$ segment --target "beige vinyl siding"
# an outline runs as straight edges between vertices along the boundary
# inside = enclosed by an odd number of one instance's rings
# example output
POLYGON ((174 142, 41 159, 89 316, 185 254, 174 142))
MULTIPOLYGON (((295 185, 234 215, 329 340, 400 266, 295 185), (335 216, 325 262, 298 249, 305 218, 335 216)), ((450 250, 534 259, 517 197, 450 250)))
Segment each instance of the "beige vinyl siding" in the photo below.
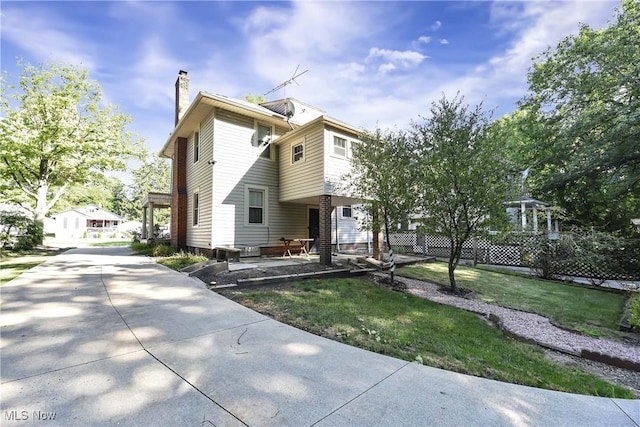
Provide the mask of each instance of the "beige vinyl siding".
POLYGON ((323 188, 324 178, 324 127, 322 123, 318 123, 303 134, 289 139, 280 145, 280 159, 279 164, 281 169, 280 180, 280 201, 293 201, 297 199, 324 194, 323 188), (304 141, 304 160, 292 165, 292 146, 304 141))
MULTIPOLYGON (((239 114, 216 108, 214 126, 215 142, 213 174, 214 185, 212 246, 229 245, 240 247, 253 247, 278 244, 278 238, 296 233, 306 232, 306 206, 293 206, 279 203, 278 171, 279 167, 277 159, 271 160, 260 157, 261 150, 251 145, 255 129, 253 119, 239 114), (267 188, 268 198, 265 202, 269 221, 265 224, 247 224, 248 220, 245 216, 245 201, 246 189, 253 187, 257 189, 267 188)), ((287 129, 283 127, 275 127, 275 137, 280 135, 287 129)))
POLYGON ((213 142, 213 115, 211 114, 201 122, 200 128, 194 130, 199 132, 199 160, 194 163, 194 132, 188 137, 187 150, 187 167, 186 171, 188 208, 187 223, 187 246, 203 248, 208 248, 211 241, 211 190, 212 186, 211 177, 211 166, 207 162, 212 158, 213 142), (195 192, 198 192, 199 204, 199 221, 197 226, 193 226, 193 198, 195 192))
POLYGON ((325 173, 324 194, 348 196, 348 192, 344 183, 346 176, 351 170, 350 156, 341 157, 334 155, 334 136, 345 139, 347 142, 346 152, 350 153, 350 146, 356 138, 356 136, 328 127, 325 132, 325 139, 324 143, 325 147, 324 159, 325 165, 325 173))

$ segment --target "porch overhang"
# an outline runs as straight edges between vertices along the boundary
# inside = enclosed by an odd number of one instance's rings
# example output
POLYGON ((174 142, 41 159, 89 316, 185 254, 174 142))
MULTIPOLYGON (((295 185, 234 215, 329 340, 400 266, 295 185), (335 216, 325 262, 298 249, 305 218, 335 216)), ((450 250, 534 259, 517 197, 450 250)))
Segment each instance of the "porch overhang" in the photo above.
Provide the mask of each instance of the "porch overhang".
POLYGON ((159 208, 169 208, 171 205, 171 193, 163 193, 149 192, 142 201, 142 207, 146 208, 152 205, 159 208))
POLYGON ((342 206, 361 204, 364 202, 362 199, 346 196, 327 194, 319 194, 317 195, 300 198, 285 200, 279 200, 283 203, 288 203, 302 205, 318 205, 320 196, 324 196, 326 195, 331 196, 331 207, 342 206))

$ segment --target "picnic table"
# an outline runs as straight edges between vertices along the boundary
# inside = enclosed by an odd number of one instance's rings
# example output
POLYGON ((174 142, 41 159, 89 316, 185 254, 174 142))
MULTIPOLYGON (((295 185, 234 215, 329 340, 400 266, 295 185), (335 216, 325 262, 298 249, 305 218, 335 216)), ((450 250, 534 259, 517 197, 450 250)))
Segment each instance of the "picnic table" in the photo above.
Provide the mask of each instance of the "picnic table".
POLYGON ((309 253, 307 249, 307 243, 314 241, 314 239, 306 238, 287 238, 283 237, 279 239, 284 245, 284 249, 282 257, 285 258, 287 255, 292 258, 291 249, 292 249, 291 245, 294 241, 299 243, 299 248, 294 247, 293 249, 299 249, 299 256, 305 255, 303 256, 309 257, 309 253))

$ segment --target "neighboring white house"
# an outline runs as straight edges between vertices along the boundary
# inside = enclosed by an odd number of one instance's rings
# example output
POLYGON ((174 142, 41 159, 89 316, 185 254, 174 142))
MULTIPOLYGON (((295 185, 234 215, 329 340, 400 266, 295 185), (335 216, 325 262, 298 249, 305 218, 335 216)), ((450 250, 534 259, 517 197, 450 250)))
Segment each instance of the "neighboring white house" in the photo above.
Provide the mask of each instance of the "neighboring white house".
MULTIPOLYGON (((171 228, 172 246, 211 254, 219 246, 242 247, 244 256, 278 252, 282 245, 280 238, 310 238, 315 240, 322 263, 330 262, 331 252, 338 246, 352 249, 368 247, 371 234, 359 231, 351 207, 360 202, 341 189, 340 180, 350 171, 351 146, 358 141, 359 129, 325 115, 323 111, 292 98, 271 101, 258 105, 241 100, 202 92, 189 104, 187 72, 181 71, 176 82, 175 127, 161 151, 161 155, 172 159, 171 228)), ((146 202, 144 207, 153 211, 153 203, 146 202)), ((142 224, 151 224, 145 217, 142 224)))
POLYGON ((116 234, 119 230, 119 226, 126 221, 126 219, 97 205, 87 205, 79 208, 72 209, 54 214, 49 218, 45 218, 44 225, 44 232, 47 234, 54 234, 56 238, 70 239, 87 238, 108 237, 116 234))

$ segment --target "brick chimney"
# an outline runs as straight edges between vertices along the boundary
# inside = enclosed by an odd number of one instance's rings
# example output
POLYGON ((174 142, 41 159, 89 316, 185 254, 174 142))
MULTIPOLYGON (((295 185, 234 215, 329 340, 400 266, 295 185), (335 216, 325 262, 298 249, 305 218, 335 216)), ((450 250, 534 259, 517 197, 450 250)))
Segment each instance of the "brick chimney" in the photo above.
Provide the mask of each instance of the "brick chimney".
POLYGON ((175 85, 176 90, 175 101, 175 125, 177 125, 179 121, 188 107, 189 103, 189 79, 187 76, 187 72, 183 70, 180 70, 175 85))

